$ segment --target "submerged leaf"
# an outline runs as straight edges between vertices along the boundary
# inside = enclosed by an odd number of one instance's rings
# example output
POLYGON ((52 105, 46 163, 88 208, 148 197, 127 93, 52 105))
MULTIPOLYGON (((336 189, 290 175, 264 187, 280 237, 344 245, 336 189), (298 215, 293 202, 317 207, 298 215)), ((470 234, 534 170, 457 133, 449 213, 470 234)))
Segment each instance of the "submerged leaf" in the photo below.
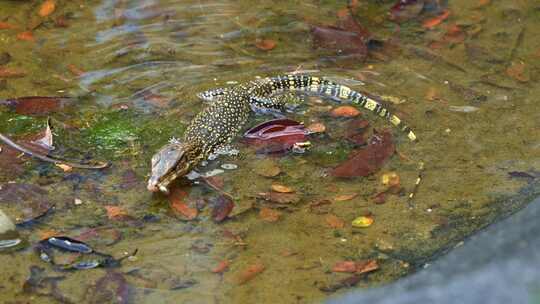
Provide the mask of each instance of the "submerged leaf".
POLYGON ((281 216, 281 212, 278 211, 270 208, 264 207, 263 206, 260 210, 259 215, 260 218, 265 221, 270 222, 274 222, 278 221, 281 216))
POLYGON ((230 198, 225 195, 219 195, 219 196, 211 200, 211 202, 214 206, 212 210, 212 219, 216 222, 221 222, 227 218, 234 208, 234 203, 230 198))
POLYGON ((247 267, 244 271, 239 274, 238 273, 237 280, 238 284, 243 284, 251 280, 257 275, 265 270, 265 266, 261 262, 257 262, 257 263, 251 265, 247 267))
MULTIPOLYGON (((0 105, 5 105, 15 110, 18 114, 25 115, 42 115, 49 114, 61 109, 69 103, 73 101, 73 99, 66 97, 51 97, 35 96, 26 97, 12 98, 4 100, 0 100, 0 105)), ((0 70, 0 78, 1 76, 1 68, 0 70)))
POLYGON ((367 147, 362 149, 357 150, 351 154, 347 160, 335 168, 330 173, 331 175, 337 177, 350 177, 367 176, 375 172, 381 168, 385 162, 395 151, 395 147, 392 140, 392 134, 388 131, 383 131, 382 133, 376 134, 371 138, 367 147))

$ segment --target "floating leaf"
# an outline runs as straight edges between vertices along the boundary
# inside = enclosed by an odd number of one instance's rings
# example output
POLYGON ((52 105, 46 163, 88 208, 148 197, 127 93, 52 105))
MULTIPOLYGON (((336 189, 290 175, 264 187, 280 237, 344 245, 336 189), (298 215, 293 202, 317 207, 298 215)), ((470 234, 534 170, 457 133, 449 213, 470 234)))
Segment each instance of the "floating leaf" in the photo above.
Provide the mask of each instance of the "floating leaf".
POLYGON ((367 176, 377 171, 384 163, 395 151, 395 147, 392 140, 392 134, 388 131, 383 131, 382 133, 376 134, 371 138, 367 147, 365 148, 354 151, 345 162, 341 164, 330 172, 331 175, 337 177, 348 177, 367 176))
POLYGON ((238 274, 237 279, 237 283, 241 285, 251 280, 260 273, 264 271, 266 267, 260 262, 255 263, 255 264, 248 266, 245 270, 238 274))
POLYGON ((339 106, 331 111, 331 116, 336 117, 344 117, 348 118, 355 117, 361 114, 361 113, 356 107, 350 106, 339 106))
POLYGON ((354 227, 361 228, 365 228, 370 226, 373 224, 374 220, 372 216, 360 216, 353 220, 352 225, 354 227))
POLYGON ((270 208, 264 207, 263 206, 260 210, 259 215, 260 218, 265 221, 270 222, 275 222, 279 220, 281 216, 281 212, 278 211, 270 208))
POLYGON ((271 187, 272 190, 276 192, 283 193, 291 193, 295 191, 291 188, 281 184, 272 184, 271 187))

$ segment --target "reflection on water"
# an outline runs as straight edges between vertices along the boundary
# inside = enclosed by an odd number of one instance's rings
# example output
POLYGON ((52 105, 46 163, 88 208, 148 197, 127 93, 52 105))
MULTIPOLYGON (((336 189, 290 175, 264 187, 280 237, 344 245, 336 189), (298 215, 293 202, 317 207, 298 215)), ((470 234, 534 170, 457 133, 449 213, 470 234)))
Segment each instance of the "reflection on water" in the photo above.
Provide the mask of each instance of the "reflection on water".
MULTIPOLYGON (((0 8, 0 98, 27 96, 75 96, 75 104, 38 106, 40 115, 27 104, 0 103, 0 131, 21 141, 30 140, 45 126, 47 115, 53 118, 56 154, 77 158, 111 159, 113 166, 105 171, 67 170, 25 158, 6 146, 0 146, 0 184, 14 183, 0 189, 0 208, 16 222, 21 218, 40 216, 43 205, 55 207, 31 223, 17 229, 32 244, 53 235, 66 235, 116 257, 139 251, 116 268, 61 272, 42 262, 31 248, 3 253, 0 291, 6 301, 75 302, 102 302, 115 297, 118 302, 312 302, 343 291, 348 282, 362 288, 389 282, 409 273, 475 231, 523 205, 526 201, 507 204, 503 202, 538 176, 540 161, 539 117, 536 102, 540 52, 537 5, 524 1, 453 1, 447 7, 409 8, 393 22, 388 18, 393 3, 348 1, 333 3, 306 1, 259 2, 245 1, 79 1, 56 1, 53 12, 39 16, 41 2, 2 2, 0 8), (260 77, 297 71, 324 75, 358 90, 380 96, 384 103, 413 127, 420 140, 412 145, 395 131, 397 152, 377 173, 365 178, 341 179, 329 176, 327 170, 341 164, 359 143, 365 118, 377 130, 388 126, 367 113, 358 118, 333 117, 330 113, 335 104, 311 97, 287 116, 310 125, 318 123, 319 133, 311 136, 312 148, 305 154, 261 155, 239 140, 234 145, 241 153, 211 160, 201 172, 224 172, 214 177, 211 188, 204 183, 181 181, 173 198, 150 194, 145 188, 151 154, 172 137, 179 137, 189 121, 204 105, 194 94, 206 90, 260 77), (216 223, 212 210, 219 201, 220 191, 233 195, 235 206, 228 220, 216 223), (335 272, 344 262, 376 260, 380 269, 364 274, 335 272), (426 169, 412 209, 406 204, 406 193, 411 190, 417 177, 417 159, 425 160, 426 169), (28 194, 21 209, 12 193, 30 188, 40 196, 28 194), (391 193, 381 179, 398 175, 400 190, 391 193), (364 228, 352 227, 352 221, 362 216, 374 220, 364 228), (32 30, 33 39, 21 39, 20 32, 32 30), (272 187, 293 192, 276 195, 272 187)), ((257 115, 249 126, 270 118, 257 115)))

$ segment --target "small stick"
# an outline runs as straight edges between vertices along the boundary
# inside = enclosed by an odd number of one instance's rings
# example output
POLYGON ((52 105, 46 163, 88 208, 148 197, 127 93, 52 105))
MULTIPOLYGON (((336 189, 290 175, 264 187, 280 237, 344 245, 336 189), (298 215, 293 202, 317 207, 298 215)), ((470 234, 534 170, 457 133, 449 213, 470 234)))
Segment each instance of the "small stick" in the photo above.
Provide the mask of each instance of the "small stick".
POLYGON ((91 165, 71 162, 63 160, 57 159, 44 155, 39 154, 21 146, 16 143, 6 136, 0 133, 0 140, 9 146, 32 157, 36 158, 43 161, 52 163, 57 164, 62 164, 70 166, 70 167, 86 169, 103 169, 110 166, 110 163, 106 162, 99 162, 95 165, 91 165))

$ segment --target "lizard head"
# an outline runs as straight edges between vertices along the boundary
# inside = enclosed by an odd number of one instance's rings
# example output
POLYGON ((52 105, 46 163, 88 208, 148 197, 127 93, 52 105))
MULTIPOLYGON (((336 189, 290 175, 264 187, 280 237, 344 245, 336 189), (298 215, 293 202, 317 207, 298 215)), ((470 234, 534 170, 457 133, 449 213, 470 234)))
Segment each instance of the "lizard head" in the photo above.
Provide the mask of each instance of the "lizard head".
POLYGON ((161 148, 158 152, 154 154, 151 160, 151 175, 148 181, 147 189, 152 192, 156 192, 160 191, 166 194, 168 193, 168 187, 174 180, 187 174, 197 165, 200 159, 198 156, 197 149, 192 145, 188 145, 177 140, 173 140, 161 148))

